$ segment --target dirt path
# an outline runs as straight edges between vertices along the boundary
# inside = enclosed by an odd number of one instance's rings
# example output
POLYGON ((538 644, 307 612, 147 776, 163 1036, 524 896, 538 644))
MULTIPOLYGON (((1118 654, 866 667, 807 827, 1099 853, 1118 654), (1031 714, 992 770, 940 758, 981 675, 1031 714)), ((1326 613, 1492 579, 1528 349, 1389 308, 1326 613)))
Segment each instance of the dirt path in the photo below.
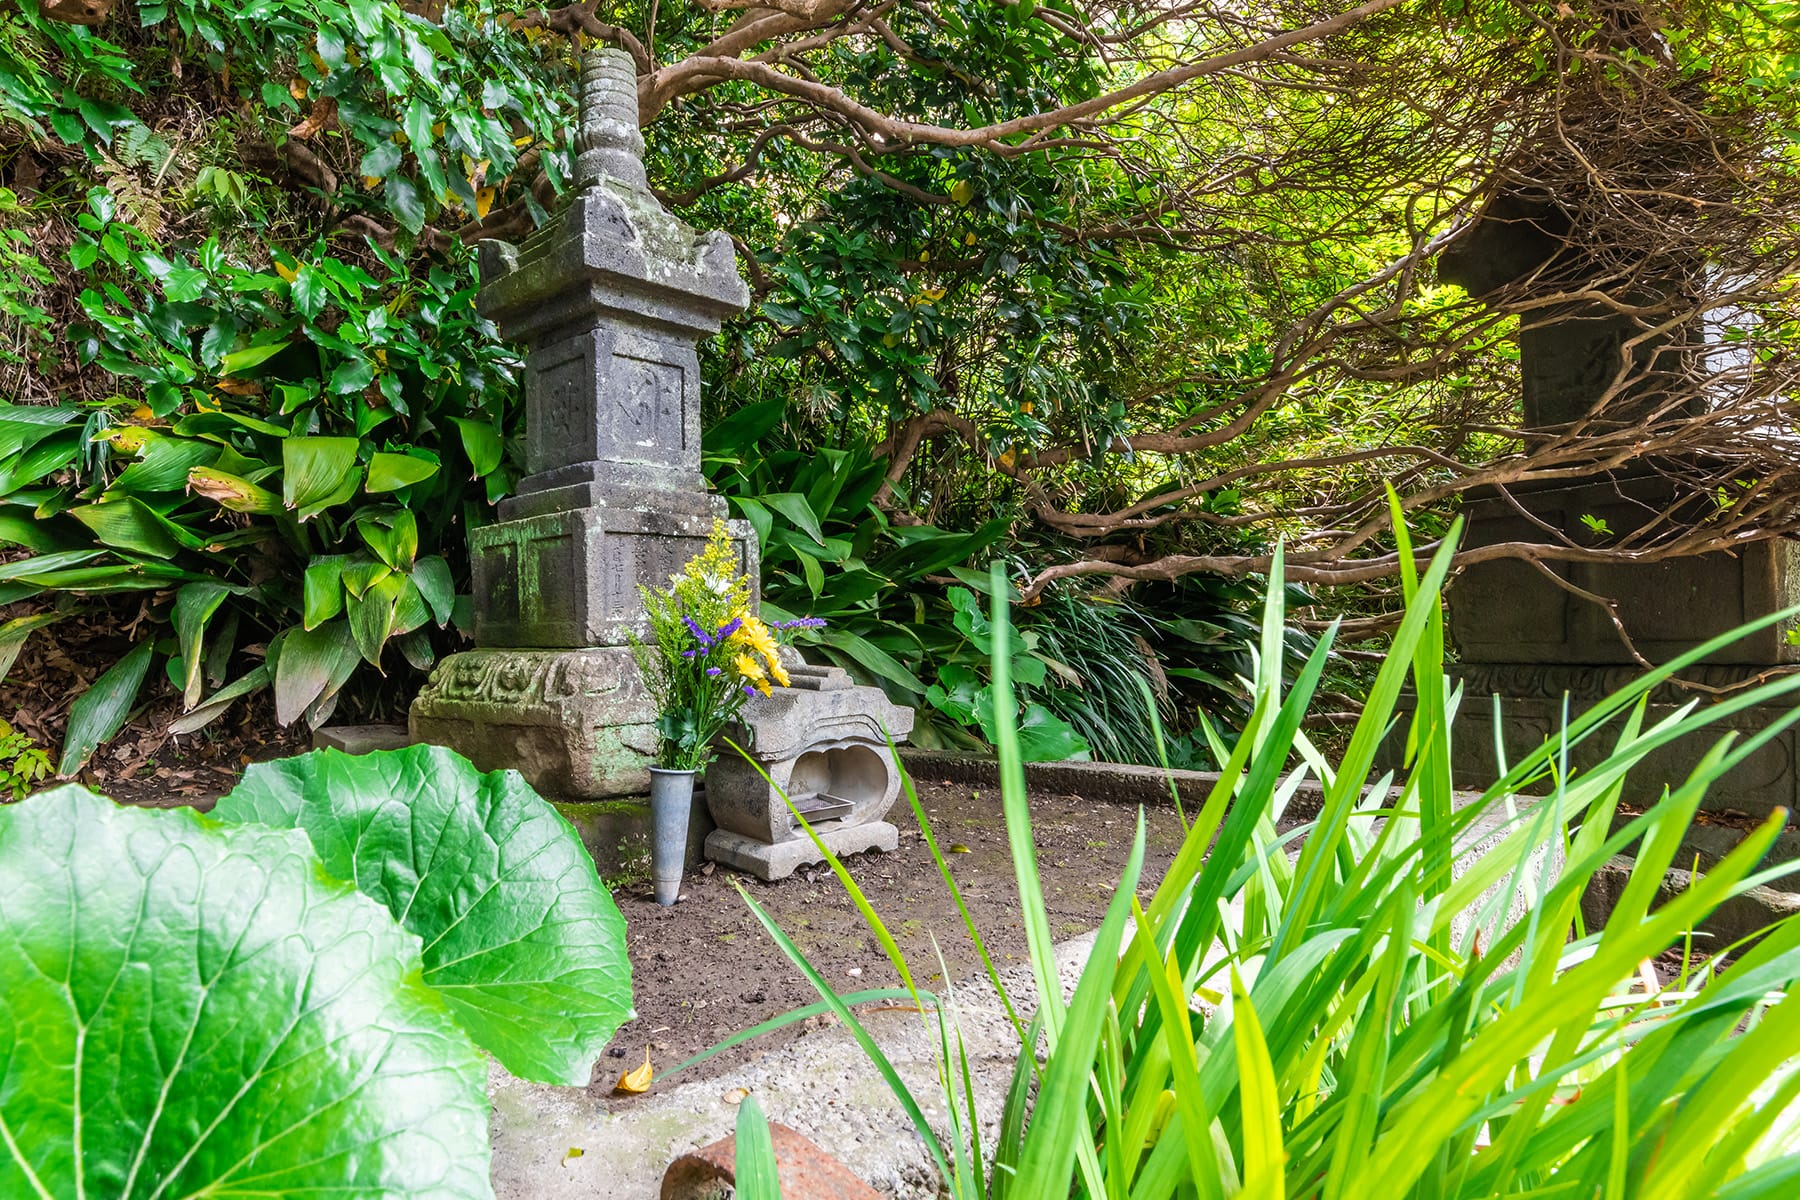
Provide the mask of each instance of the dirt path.
MULTIPOLYGON (((623 1027, 596 1070, 591 1094, 614 1105, 633 1102, 610 1094, 622 1071, 643 1063, 646 1045, 659 1073, 739 1031, 819 999, 813 988, 772 942, 735 890, 741 883, 839 992, 898 985, 898 978, 835 876, 823 866, 771 885, 722 869, 688 876, 680 904, 661 910, 644 890, 615 893, 627 920, 637 1019, 623 1027)), ((1067 795, 1031 796, 1035 838, 1052 935, 1059 942, 1095 927, 1118 885, 1136 821, 1136 809, 1067 795)), ((942 981, 933 940, 954 980, 980 974, 980 962, 903 796, 890 816, 901 830, 898 852, 855 856, 846 861, 852 875, 905 953, 921 988, 942 981)), ((1027 961, 1007 835, 997 792, 919 780, 920 798, 989 951, 1001 969, 1027 961)), ((1148 897, 1180 844, 1176 813, 1167 806, 1146 811, 1146 861, 1139 892, 1148 897)), ((713 1075, 781 1044, 795 1031, 784 1030, 717 1056, 673 1078, 674 1085, 713 1075)))

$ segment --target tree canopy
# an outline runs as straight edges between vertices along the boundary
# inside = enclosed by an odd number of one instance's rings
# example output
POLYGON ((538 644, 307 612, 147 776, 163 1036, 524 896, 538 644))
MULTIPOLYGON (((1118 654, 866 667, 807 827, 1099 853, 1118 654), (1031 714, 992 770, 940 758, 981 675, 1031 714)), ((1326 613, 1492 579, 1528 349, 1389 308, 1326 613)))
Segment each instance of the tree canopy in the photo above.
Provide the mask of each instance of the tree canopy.
MULTIPOLYGON (((0 539, 17 546, 0 597, 133 592, 176 629, 172 677, 193 705, 217 686, 274 684, 283 716, 321 719, 358 664, 427 666, 452 640, 464 534, 516 480, 517 357, 473 311, 473 242, 528 237, 566 188, 574 56, 598 40, 635 57, 653 189, 694 224, 730 231, 757 303, 707 350, 708 420, 738 440, 712 457, 712 476, 771 542, 771 597, 798 607, 831 592, 885 626, 906 622, 907 589, 975 556, 1004 546, 1031 601, 1088 576, 1108 594, 1265 572, 1282 537, 1289 580, 1315 585, 1378 583, 1399 570, 1386 491, 1426 534, 1442 529, 1464 494, 1625 471, 1661 473, 1684 519, 1463 549, 1461 558, 1652 560, 1782 535, 1796 527, 1790 433, 1800 4, 1675 0, 1203 0, 640 0, 535 8, 497 0, 18 0, 0 12, 0 382, 15 405, 0 421, 0 539), (1519 345, 1569 322, 1605 325, 1616 344, 1575 411, 1533 411, 1519 345), (810 493, 779 476, 822 446, 844 456, 810 493), (261 680, 231 650, 259 639, 272 651, 261 680)), ((852 658, 887 682, 928 683, 868 626, 852 658)))

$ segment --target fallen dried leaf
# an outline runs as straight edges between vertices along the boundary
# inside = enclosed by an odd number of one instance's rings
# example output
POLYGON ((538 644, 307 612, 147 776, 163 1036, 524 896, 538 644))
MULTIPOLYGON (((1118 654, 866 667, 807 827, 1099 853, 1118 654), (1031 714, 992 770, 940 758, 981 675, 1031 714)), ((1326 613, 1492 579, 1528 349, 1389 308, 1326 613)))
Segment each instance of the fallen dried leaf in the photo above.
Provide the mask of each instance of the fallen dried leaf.
POLYGON ((724 1103, 733 1105, 740 1104, 748 1095, 747 1090, 740 1087, 729 1089, 723 1096, 724 1103))
POLYGON ((645 1047, 645 1061, 641 1067, 623 1073, 615 1087, 615 1093, 631 1095, 642 1094, 648 1090, 653 1080, 653 1073, 649 1046, 645 1047))

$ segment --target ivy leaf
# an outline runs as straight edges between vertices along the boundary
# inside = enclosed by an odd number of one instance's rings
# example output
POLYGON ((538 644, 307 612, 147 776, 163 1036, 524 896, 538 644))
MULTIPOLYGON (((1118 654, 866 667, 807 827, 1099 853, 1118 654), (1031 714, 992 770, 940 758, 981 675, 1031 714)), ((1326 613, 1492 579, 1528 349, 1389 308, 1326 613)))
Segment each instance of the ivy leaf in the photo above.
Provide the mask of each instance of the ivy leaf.
POLYGON ((186 809, 152 810, 121 806, 70 785, 0 808, 0 991, 9 1002, 0 1026, 0 1060, 10 1063, 0 1114, 12 1153, 0 1155, 0 1194, 124 1197, 207 1195, 429 1195, 450 1198, 490 1198, 485 1063, 419 978, 419 943, 370 900, 325 877, 305 840, 290 833, 214 823, 186 809))
POLYGON ((442 747, 418 746, 353 757, 330 749, 253 767, 214 811, 216 819, 303 829, 329 872, 385 906, 425 943, 424 977, 482 1047, 520 1078, 575 1086, 587 1084, 594 1062, 632 1008, 624 922, 571 825, 513 772, 479 773, 468 761, 442 747))

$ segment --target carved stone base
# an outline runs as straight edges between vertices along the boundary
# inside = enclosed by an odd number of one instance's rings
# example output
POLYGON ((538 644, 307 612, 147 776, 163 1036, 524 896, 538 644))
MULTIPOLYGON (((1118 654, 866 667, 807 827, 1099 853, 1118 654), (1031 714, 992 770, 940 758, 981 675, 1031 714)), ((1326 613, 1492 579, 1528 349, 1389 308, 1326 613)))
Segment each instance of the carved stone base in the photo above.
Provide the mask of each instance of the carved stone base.
POLYGON ((648 761, 655 750, 655 711, 628 647, 607 647, 569 650, 479 649, 442 659, 411 706, 408 722, 413 741, 450 746, 483 770, 518 769, 541 794, 559 799, 574 800, 646 795, 649 787, 648 761))
MULTIPOLYGON (((774 844, 766 843, 719 828, 708 836, 705 843, 706 858, 750 873, 766 881, 779 880, 792 874, 799 866, 825 862, 810 839, 804 837, 774 844)), ((898 830, 891 822, 879 821, 846 827, 817 829, 821 840, 839 857, 870 850, 892 852, 898 847, 898 830)))
MULTIPOLYGON (((476 640, 480 646, 555 647, 625 646, 629 632, 646 633, 639 585, 661 586, 703 548, 712 528, 712 515, 655 512, 611 507, 583 507, 499 522, 472 530, 469 537, 476 605, 476 640)), ((746 522, 732 521, 726 524, 741 551, 741 567, 755 582, 757 557, 755 534, 746 522)))
POLYGON ((706 774, 706 795, 714 823, 723 829, 761 843, 807 842, 783 797, 791 799, 816 827, 828 822, 846 826, 881 821, 898 797, 901 778, 887 739, 903 743, 913 729, 913 710, 892 704, 878 688, 858 686, 839 668, 796 665, 791 670, 793 685, 747 702, 737 725, 724 736, 747 751, 750 757, 724 746, 706 774))
MULTIPOLYGON (((1486 787, 1498 778, 1493 695, 1500 696, 1500 741, 1509 765, 1557 735, 1564 725, 1564 693, 1568 692, 1567 715, 1571 720, 1640 673, 1634 668, 1557 667, 1544 665, 1470 666, 1452 668, 1465 687, 1452 738, 1452 771, 1459 786, 1486 787)), ((1759 818, 1778 806, 1794 810, 1800 798, 1800 733, 1789 727, 1712 786, 1703 805, 1708 809, 1735 809, 1759 818)), ((1658 800, 1665 786, 1678 786, 1719 738, 1735 730, 1741 739, 1762 731, 1788 714, 1786 709, 1759 706, 1735 713, 1696 733, 1652 752, 1628 776, 1624 797, 1628 803, 1647 804, 1658 800)), ((1612 753, 1619 724, 1617 720, 1570 749, 1571 765, 1579 769, 1592 765, 1612 753)), ((1698 695, 1704 707, 1708 695, 1666 686, 1655 691, 1645 724, 1655 723, 1698 695)), ((1768 672, 1722 666, 1695 668, 1682 675, 1711 687, 1727 686, 1768 672)), ((1394 741, 1403 745, 1403 729, 1394 741)))

